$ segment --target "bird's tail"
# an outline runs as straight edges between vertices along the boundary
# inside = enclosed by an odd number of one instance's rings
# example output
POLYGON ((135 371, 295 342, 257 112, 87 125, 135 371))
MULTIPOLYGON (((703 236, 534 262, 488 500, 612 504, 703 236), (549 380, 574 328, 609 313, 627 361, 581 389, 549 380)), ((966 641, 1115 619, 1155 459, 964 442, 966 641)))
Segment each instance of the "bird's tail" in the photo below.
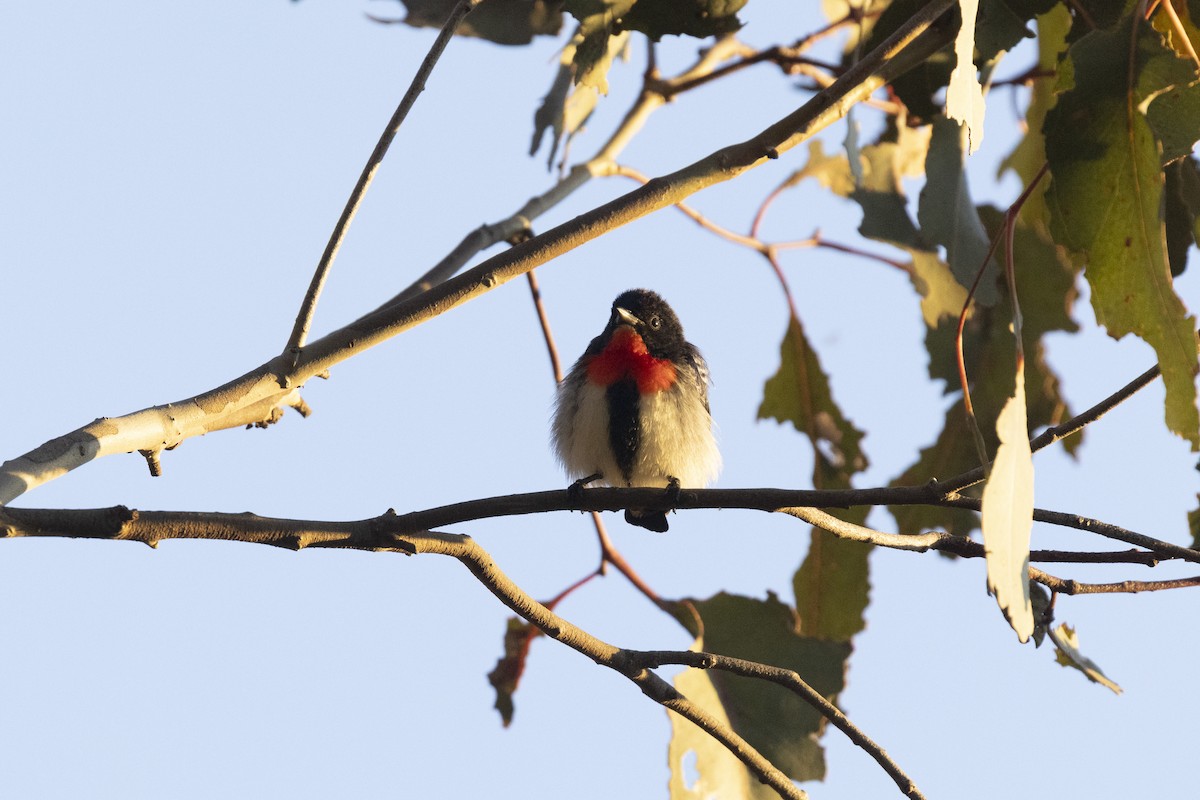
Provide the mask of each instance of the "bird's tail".
POLYGON ((628 508, 625 512, 625 519, 629 524, 660 533, 667 532, 669 528, 666 512, 660 511, 647 511, 628 508))

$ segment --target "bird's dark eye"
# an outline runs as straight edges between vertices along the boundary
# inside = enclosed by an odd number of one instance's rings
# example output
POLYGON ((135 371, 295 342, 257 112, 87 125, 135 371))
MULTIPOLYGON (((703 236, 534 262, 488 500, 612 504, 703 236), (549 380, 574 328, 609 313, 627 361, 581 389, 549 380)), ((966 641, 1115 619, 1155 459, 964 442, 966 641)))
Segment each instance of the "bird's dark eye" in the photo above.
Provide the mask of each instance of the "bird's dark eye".
POLYGON ((650 328, 656 330, 661 327, 661 318, 657 315, 653 315, 648 319, 648 324, 650 328))

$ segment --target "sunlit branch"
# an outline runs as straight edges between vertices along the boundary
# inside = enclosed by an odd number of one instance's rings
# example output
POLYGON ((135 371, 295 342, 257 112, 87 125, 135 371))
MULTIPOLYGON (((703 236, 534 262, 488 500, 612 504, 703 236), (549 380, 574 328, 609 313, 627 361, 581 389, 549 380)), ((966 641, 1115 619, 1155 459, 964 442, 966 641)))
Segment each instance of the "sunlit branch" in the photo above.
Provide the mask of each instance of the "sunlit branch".
MULTIPOLYGON (((945 532, 930 532, 919 534, 895 534, 883 532, 843 520, 816 508, 806 507, 778 508, 778 510, 820 528, 841 538, 893 549, 923 552, 934 550, 969 558, 985 558, 985 550, 982 544, 965 537, 945 532)), ((1036 562, 1094 563, 1135 563, 1153 567, 1166 558, 1181 558, 1177 556, 1165 557, 1153 551, 1136 549, 1125 551, 1105 551, 1095 552, 1048 550, 1031 550, 1030 560, 1036 562)))

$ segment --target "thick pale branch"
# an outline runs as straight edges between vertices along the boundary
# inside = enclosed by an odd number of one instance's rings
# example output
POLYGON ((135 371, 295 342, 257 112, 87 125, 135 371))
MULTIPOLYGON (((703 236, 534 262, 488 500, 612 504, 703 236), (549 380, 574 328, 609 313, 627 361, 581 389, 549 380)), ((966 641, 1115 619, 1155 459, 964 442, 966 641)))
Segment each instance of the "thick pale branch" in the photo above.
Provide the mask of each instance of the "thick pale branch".
MULTIPOLYGON (((219 388, 173 405, 203 410, 194 416, 191 435, 235 426, 253 408, 276 406, 313 376, 326 375, 331 367, 402 332, 481 295, 605 233, 679 201, 708 186, 729 180, 792 148, 844 115, 851 106, 900 73, 922 53, 933 53, 950 39, 950 30, 931 26, 955 0, 932 0, 901 29, 841 77, 834 85, 816 95, 800 108, 751 139, 717 151, 687 167, 650 183, 508 250, 410 300, 389 305, 308 345, 292 366, 276 358, 219 388)), ((159 448, 162 438, 144 426, 130 428, 125 417, 110 422, 127 431, 119 446, 103 440, 105 434, 94 425, 65 435, 0 467, 0 505, 102 454, 159 448)), ((166 420, 155 408, 131 415, 147 414, 166 420)), ((269 415, 259 413, 251 422, 264 421, 269 415)))
POLYGON ((184 401, 147 408, 118 418, 100 418, 76 430, 47 442, 32 451, 0 465, 0 507, 29 490, 56 478, 98 457, 140 451, 155 453, 173 448, 189 438, 228 428, 263 427, 280 420, 283 407, 305 408, 297 388, 283 388, 273 374, 277 359, 231 383, 184 401))

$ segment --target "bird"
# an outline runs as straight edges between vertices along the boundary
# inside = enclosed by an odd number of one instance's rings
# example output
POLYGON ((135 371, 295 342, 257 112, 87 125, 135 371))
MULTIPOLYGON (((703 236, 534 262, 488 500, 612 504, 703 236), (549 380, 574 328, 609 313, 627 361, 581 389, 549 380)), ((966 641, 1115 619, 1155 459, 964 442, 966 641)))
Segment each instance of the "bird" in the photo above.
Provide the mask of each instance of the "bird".
MULTIPOLYGON (((686 340, 677 315, 660 295, 645 289, 630 289, 615 298, 605 330, 593 339, 558 387, 552 429, 552 439, 558 458, 570 477, 577 479, 570 488, 577 491, 596 480, 613 487, 662 487, 677 497, 680 488, 701 488, 716 478, 722 464, 708 401, 709 370, 699 350, 686 340)), ((624 517, 630 524, 658 532, 668 531, 667 512, 627 509, 624 517)))

